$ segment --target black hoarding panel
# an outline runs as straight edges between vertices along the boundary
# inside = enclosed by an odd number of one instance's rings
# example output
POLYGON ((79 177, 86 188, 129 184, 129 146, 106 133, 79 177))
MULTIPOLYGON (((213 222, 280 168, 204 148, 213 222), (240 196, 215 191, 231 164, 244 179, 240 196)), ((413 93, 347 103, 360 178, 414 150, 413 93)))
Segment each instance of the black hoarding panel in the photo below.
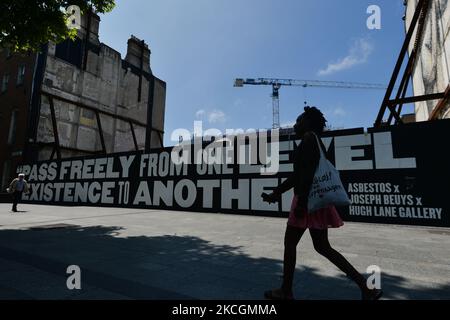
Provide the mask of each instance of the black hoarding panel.
MULTIPOLYGON (((293 192, 285 193, 280 204, 268 204, 263 202, 260 195, 271 190, 289 176, 292 170, 291 155, 298 142, 289 136, 280 137, 280 144, 273 138, 272 150, 280 149, 272 154, 266 152, 267 138, 260 134, 257 139, 249 140, 229 136, 229 142, 216 142, 202 145, 190 144, 183 145, 184 153, 180 152, 180 147, 154 150, 150 153, 137 152, 113 154, 104 156, 74 158, 23 165, 17 169, 26 174, 32 190, 30 195, 24 195, 24 201, 32 203, 131 207, 259 215, 287 217, 293 192), (271 161, 267 167, 272 167, 276 172, 271 174, 263 173, 264 157, 268 154, 271 161), (198 154, 203 154, 210 164, 203 162, 196 164, 194 160, 198 154)), ((447 139, 450 135, 450 119, 441 121, 410 124, 365 132, 361 129, 327 132, 322 138, 328 150, 327 154, 340 172, 342 181, 352 201, 351 207, 337 208, 345 221, 367 222, 450 227, 448 196, 450 195, 450 159, 446 151, 447 139)))

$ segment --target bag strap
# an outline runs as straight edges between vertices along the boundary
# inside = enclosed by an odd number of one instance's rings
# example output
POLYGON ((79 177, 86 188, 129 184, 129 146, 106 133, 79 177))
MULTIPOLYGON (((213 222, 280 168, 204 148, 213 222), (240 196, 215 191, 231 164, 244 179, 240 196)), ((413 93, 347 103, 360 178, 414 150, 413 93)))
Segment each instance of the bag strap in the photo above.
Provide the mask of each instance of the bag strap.
POLYGON ((325 157, 324 151, 322 149, 319 139, 316 134, 312 131, 311 131, 315 137, 319 150, 321 159, 323 157, 325 157))

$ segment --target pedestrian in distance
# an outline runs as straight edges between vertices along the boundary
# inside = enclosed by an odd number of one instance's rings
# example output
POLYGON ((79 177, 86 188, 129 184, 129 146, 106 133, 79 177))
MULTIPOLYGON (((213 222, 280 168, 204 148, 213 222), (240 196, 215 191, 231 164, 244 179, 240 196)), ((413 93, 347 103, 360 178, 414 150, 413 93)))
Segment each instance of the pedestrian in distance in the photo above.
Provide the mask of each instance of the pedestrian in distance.
POLYGON ((271 203, 280 201, 282 193, 294 188, 294 193, 284 238, 283 282, 280 288, 266 291, 264 295, 266 299, 281 300, 289 300, 294 299, 293 292, 293 281, 296 262, 296 252, 297 246, 304 232, 308 229, 312 239, 315 250, 325 257, 335 265, 357 284, 361 291, 362 300, 378 300, 382 294, 381 289, 369 289, 366 278, 361 274, 337 251, 330 245, 328 237, 328 228, 339 228, 344 224, 334 205, 330 205, 312 212, 308 212, 308 197, 314 177, 321 155, 319 148, 323 150, 322 154, 326 156, 326 149, 321 140, 317 138, 324 132, 326 120, 320 110, 315 107, 305 107, 304 112, 298 117, 294 126, 296 137, 302 140, 294 152, 294 170, 291 176, 269 194, 263 194, 264 201, 271 203))
POLYGON ((22 173, 20 173, 17 178, 14 179, 7 190, 8 193, 12 194, 13 202, 12 210, 13 212, 17 212, 17 206, 22 197, 22 193, 28 194, 29 192, 29 186, 26 180, 25 179, 25 175, 22 173))

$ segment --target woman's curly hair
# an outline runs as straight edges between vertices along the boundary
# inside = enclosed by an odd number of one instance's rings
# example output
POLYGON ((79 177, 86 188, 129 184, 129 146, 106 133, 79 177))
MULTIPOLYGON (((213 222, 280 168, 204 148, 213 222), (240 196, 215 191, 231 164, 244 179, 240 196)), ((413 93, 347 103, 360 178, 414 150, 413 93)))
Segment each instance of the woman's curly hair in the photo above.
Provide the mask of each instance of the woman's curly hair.
POLYGON ((315 107, 306 106, 305 108, 304 106, 304 113, 302 113, 299 117, 307 121, 311 130, 315 132, 317 134, 321 134, 324 130, 326 126, 327 121, 321 111, 315 107))

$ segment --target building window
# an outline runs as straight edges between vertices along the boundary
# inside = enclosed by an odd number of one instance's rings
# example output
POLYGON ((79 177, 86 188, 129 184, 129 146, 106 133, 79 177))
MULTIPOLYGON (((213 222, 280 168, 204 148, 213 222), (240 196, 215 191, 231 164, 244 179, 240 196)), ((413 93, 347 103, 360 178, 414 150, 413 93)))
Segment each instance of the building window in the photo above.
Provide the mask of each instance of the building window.
POLYGON ((25 73, 25 67, 26 66, 23 65, 19 66, 18 70, 17 81, 17 85, 20 85, 24 83, 25 73))
POLYGON ((18 112, 19 111, 15 110, 11 113, 10 128, 9 126, 8 144, 11 145, 15 144, 16 140, 17 122, 17 116, 18 112))
POLYGON ((83 109, 85 108, 81 109, 80 120, 80 124, 91 127, 95 127, 97 123, 96 119, 96 115, 94 111, 87 109, 83 109))
POLYGON ((1 91, 2 93, 7 91, 9 82, 9 75, 7 74, 5 74, 2 79, 1 86, 1 91))
POLYGON ((8 48, 5 49, 6 57, 8 59, 12 57, 12 53, 10 49, 8 48))

